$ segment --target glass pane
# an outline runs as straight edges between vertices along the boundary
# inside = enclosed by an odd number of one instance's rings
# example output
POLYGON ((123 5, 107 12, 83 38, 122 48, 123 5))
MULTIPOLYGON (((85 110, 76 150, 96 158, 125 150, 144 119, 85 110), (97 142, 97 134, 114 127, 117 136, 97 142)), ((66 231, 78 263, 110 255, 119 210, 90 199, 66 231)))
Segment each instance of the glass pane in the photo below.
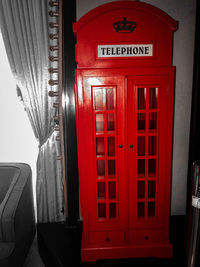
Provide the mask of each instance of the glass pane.
POLYGON ((109 182, 109 199, 115 199, 116 197, 116 182, 109 182))
POLYGON ((107 142, 108 148, 108 156, 114 156, 115 154, 115 137, 108 137, 108 144, 107 142))
POLYGON ((102 114, 96 114, 95 117, 95 121, 96 131, 104 131, 104 115, 102 114))
POLYGON ((145 160, 143 159, 138 159, 137 162, 137 170, 138 176, 145 176, 145 160))
POLYGON ((149 159, 148 162, 148 170, 149 176, 155 176, 156 172, 156 159, 149 159))
POLYGON ((115 175, 115 160, 108 160, 108 175, 115 175))
POLYGON ((104 110, 105 93, 105 90, 103 89, 95 89, 94 92, 94 104, 95 110, 104 110))
POLYGON ((140 217, 144 217, 145 215, 145 203, 143 202, 138 202, 137 207, 137 216, 140 217))
POLYGON ((146 107, 146 88, 138 88, 138 109, 145 109, 146 107))
POLYGON ((109 217, 112 218, 116 218, 116 203, 109 203, 109 217))
POLYGON ((148 197, 151 198, 155 198, 156 188, 156 182, 154 181, 149 181, 148 184, 148 197))
POLYGON ((115 127, 114 122, 114 115, 112 112, 111 114, 107 114, 107 131, 114 131, 115 127))
POLYGON ((145 154, 145 137, 143 136, 141 137, 137 137, 137 152, 138 156, 144 156, 145 154))
POLYGON ((103 160, 97 160, 97 176, 105 176, 105 161, 103 160))
POLYGON ((153 112, 149 113, 149 129, 152 130, 156 130, 157 128, 157 113, 156 112, 153 112))
POLYGON ((138 113, 138 130, 145 130, 145 124, 146 114, 144 113, 138 113))
POLYGON ((104 156, 105 155, 104 142, 104 138, 97 138, 96 141, 96 155, 99 156, 104 156))
POLYGON ((106 204, 104 203, 99 203, 98 206, 98 217, 101 218, 106 218, 106 204))
POLYGON ((106 107, 107 105, 107 110, 114 110, 114 90, 112 89, 107 89, 106 92, 106 100, 107 104, 106 107))
POLYGON ((155 216, 155 202, 149 202, 148 205, 148 217, 152 217, 155 216))
POLYGON ((157 140, 156 136, 149 136, 149 155, 156 155, 156 140, 157 140))
POLYGON ((137 188, 137 198, 144 198, 145 196, 145 182, 143 181, 138 181, 137 188))
POLYGON ((149 108, 152 109, 157 108, 157 104, 158 92, 158 88, 149 88, 149 108))
POLYGON ((98 198, 102 198, 101 199, 103 198, 104 200, 106 198, 105 183, 103 182, 98 182, 97 185, 98 198))

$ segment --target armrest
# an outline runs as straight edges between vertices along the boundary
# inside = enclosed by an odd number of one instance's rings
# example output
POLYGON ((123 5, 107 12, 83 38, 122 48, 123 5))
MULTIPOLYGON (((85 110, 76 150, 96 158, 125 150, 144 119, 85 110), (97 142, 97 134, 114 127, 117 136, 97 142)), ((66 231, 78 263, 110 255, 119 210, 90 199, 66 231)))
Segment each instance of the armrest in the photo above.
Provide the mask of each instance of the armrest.
MULTIPOLYGON (((2 166, 2 163, 0 166, 1 167, 5 168, 3 167, 11 168, 15 170, 12 181, 2 202, 1 201, 0 210, 0 241, 2 242, 4 241, 3 234, 3 225, 6 220, 7 222, 8 216, 10 219, 13 215, 17 202, 13 202, 11 206, 10 199, 12 199, 12 194, 15 186, 19 177, 20 173, 20 169, 15 167, 16 166, 9 166, 6 164, 2 166)), ((10 229, 11 231, 13 230, 11 229, 10 229)), ((13 241, 12 239, 11 241, 13 241)))
POLYGON ((14 178, 17 171, 19 172, 19 169, 15 167, 7 166, 1 166, 1 163, 0 165, 0 204, 3 201, 8 191, 12 184, 12 182, 14 178))
MULTIPOLYGON (((32 192, 26 188, 31 188, 32 189, 31 170, 29 166, 25 164, 20 164, 13 164, 17 169, 15 176, 7 193, 3 201, 0 206, 0 241, 5 242, 15 242, 17 237, 16 238, 17 229, 18 227, 23 227, 23 222, 21 226, 19 225, 22 220, 26 221, 26 219, 29 215, 26 216, 26 212, 29 213, 25 207, 28 203, 32 203, 28 206, 33 206, 32 196, 32 192), (27 191, 31 194, 28 196, 27 191)), ((25 228, 21 230, 22 232, 26 231, 25 228)), ((34 223, 35 223, 34 219, 31 216, 31 220, 33 219, 34 223)), ((33 212, 33 216, 35 215, 31 208, 31 212, 33 212)))
POLYGON ((35 214, 33 200, 32 181, 31 176, 31 172, 29 176, 30 177, 28 177, 19 201, 15 214, 14 222, 15 240, 16 242, 21 241, 25 241, 25 240, 31 243, 32 243, 35 233, 36 229, 35 214))

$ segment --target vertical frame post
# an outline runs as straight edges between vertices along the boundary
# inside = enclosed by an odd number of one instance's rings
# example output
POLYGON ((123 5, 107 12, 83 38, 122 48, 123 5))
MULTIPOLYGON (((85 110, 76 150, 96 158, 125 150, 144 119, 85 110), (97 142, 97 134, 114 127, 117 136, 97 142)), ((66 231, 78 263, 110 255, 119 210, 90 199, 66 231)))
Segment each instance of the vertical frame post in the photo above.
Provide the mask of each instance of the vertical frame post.
POLYGON ((67 1, 63 1, 63 67, 63 93, 62 97, 63 101, 63 123, 65 155, 66 175, 67 192, 68 212, 68 216, 66 219, 67 224, 70 226, 76 225, 79 220, 79 191, 78 170, 77 149, 76 128, 75 105, 74 91, 75 77, 76 62, 75 61, 75 39, 72 28, 72 23, 76 21, 76 1, 71 1, 70 4, 67 1))

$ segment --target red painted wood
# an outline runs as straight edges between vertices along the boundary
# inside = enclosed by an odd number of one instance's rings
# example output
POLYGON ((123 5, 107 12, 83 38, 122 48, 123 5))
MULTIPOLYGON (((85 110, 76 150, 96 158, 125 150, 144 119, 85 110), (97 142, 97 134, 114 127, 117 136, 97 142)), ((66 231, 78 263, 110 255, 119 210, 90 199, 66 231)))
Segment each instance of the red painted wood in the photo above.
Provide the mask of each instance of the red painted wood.
POLYGON ((177 26, 176 22, 163 12, 149 5, 140 2, 124 1, 104 5, 90 12, 78 21, 74 26, 77 38, 76 52, 78 64, 76 72, 76 84, 75 88, 76 106, 77 133, 81 213, 83 220, 82 261, 89 261, 106 258, 153 257, 172 257, 172 247, 169 241, 169 220, 170 210, 172 139, 174 91, 174 69, 171 65, 172 53, 172 35, 177 26), (97 59, 97 44, 137 44, 154 43, 153 57, 129 58, 115 58, 97 59), (137 27, 133 33, 124 34, 116 33, 111 26, 114 22, 124 18, 136 21, 137 27), (154 167, 153 162, 156 162, 154 175, 153 171, 154 167), (108 124, 108 118, 112 119, 108 124))
POLYGON ((76 50, 76 59, 80 68, 109 68, 141 66, 146 66, 150 67, 155 66, 166 66, 171 64, 172 60, 172 32, 177 29, 177 22, 175 21, 165 13, 151 5, 139 2, 129 1, 117 2, 106 4, 91 11, 82 17, 78 22, 74 24, 74 30, 77 39, 76 50), (97 59, 97 44, 132 44, 153 43, 155 48, 153 57, 147 60, 139 58, 128 58, 125 60, 121 58, 101 59, 97 59), (122 20, 125 16, 129 21, 135 21, 137 25, 133 33, 127 34, 122 34, 116 33, 112 26, 114 22, 122 20))
POLYGON ((146 257, 165 258, 171 258, 173 253, 171 244, 159 244, 150 245, 146 245, 140 246, 142 245, 134 246, 113 247, 107 248, 109 247, 104 247, 100 249, 96 248, 92 248, 82 249, 82 261, 86 262, 87 261, 96 261, 102 259, 110 259, 131 258, 142 258, 146 257))

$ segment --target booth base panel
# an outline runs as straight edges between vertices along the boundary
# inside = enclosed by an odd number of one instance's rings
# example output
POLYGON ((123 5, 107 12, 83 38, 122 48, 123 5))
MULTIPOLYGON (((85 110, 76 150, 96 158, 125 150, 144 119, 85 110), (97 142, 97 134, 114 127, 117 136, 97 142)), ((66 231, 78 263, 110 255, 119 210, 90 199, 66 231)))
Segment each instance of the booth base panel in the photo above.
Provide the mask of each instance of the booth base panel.
POLYGON ((171 244, 158 244, 156 245, 140 246, 122 247, 118 247, 96 248, 85 248, 81 249, 81 261, 84 262, 90 262, 105 259, 112 259, 133 258, 172 258, 173 254, 173 248, 171 244))

